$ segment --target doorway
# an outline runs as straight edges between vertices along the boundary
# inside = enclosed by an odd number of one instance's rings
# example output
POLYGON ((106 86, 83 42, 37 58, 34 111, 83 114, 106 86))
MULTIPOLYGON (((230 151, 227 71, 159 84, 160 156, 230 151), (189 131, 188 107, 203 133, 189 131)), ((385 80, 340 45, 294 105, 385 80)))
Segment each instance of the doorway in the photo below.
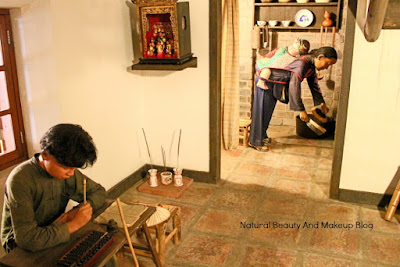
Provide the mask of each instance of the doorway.
MULTIPOLYGON (((331 141, 314 141, 308 142, 307 140, 297 141, 293 138, 289 138, 293 133, 294 125, 288 125, 280 129, 276 125, 271 127, 271 137, 275 134, 280 142, 275 142, 275 152, 285 151, 292 152, 282 158, 294 161, 297 166, 290 172, 286 173, 287 176, 293 175, 294 170, 302 170, 302 164, 301 159, 310 158, 306 156, 310 153, 314 156, 323 158, 305 161, 313 165, 314 171, 303 176, 304 180, 314 181, 318 184, 323 184, 321 191, 325 194, 329 194, 331 198, 338 198, 341 166, 347 111, 347 100, 349 89, 354 38, 355 18, 357 3, 351 2, 348 6, 344 7, 347 11, 344 16, 346 20, 346 27, 342 27, 343 34, 346 38, 341 55, 343 70, 342 72, 343 76, 339 83, 341 87, 340 96, 336 113, 336 127, 335 142, 331 141), (297 157, 289 154, 300 154, 297 157), (320 171, 323 175, 317 175, 320 171), (296 145, 292 143, 300 142, 296 145)), ((215 155, 222 154, 222 159, 226 157, 231 159, 226 162, 216 160, 212 165, 213 160, 210 156, 210 172, 218 182, 218 177, 225 179, 228 174, 225 170, 231 169, 238 162, 242 161, 241 157, 248 154, 251 160, 256 163, 263 158, 273 154, 268 152, 264 155, 259 152, 249 149, 245 149, 233 151, 221 151, 220 133, 221 122, 215 120, 215 116, 221 114, 220 105, 221 94, 216 93, 210 85, 210 95, 211 99, 210 106, 210 119, 211 127, 216 127, 210 133, 210 149, 211 155, 215 155), (211 140, 216 140, 213 145, 211 140), (214 168, 219 165, 221 168, 214 168)), ((286 161, 278 163, 282 166, 268 171, 268 166, 275 161, 271 155, 271 160, 266 159, 264 163, 253 167, 243 163, 241 167, 235 166, 242 171, 249 169, 254 172, 261 172, 263 169, 259 165, 265 165, 264 171, 266 170, 273 176, 280 172, 284 172, 281 168, 286 166, 286 161)), ((212 22, 215 28, 220 27, 221 23, 210 15, 210 29, 214 28, 212 22)), ((314 185, 303 187, 302 192, 311 192, 314 185)), ((282 186, 289 181, 282 182, 278 182, 271 179, 271 183, 282 186)), ((210 45, 213 43, 212 34, 212 29, 210 32, 210 45)), ((220 80, 216 79, 213 85, 220 85, 220 80)), ((216 46, 221 44, 220 40, 216 40, 216 46)), ((213 7, 219 7, 216 2, 213 7)), ((210 1, 210 8, 214 2, 210 1)))

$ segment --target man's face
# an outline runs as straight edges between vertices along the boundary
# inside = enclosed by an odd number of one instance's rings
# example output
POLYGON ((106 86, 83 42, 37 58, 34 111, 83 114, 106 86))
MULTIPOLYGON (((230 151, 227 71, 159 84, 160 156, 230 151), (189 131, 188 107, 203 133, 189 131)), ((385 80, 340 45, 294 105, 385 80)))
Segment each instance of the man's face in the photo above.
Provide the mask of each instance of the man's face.
POLYGON ((43 161, 42 161, 44 169, 53 177, 57 179, 67 179, 73 175, 76 168, 74 167, 67 167, 60 164, 57 161, 54 157, 49 154, 45 152, 42 152, 42 157, 43 161))
POLYGON ((333 58, 328 58, 322 55, 319 55, 315 60, 315 67, 318 71, 326 69, 330 66, 336 63, 337 60, 333 58))

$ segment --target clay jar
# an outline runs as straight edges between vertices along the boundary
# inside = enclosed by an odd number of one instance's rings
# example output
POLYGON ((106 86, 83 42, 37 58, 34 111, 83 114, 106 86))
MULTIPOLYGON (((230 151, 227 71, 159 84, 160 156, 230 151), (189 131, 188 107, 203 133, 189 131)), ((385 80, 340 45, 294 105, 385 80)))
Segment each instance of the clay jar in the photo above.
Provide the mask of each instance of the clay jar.
POLYGON ((329 27, 333 25, 333 21, 330 19, 331 15, 328 11, 325 11, 324 14, 324 19, 322 23, 322 26, 325 27, 329 27))
POLYGON ((158 186, 157 173, 157 169, 152 169, 148 170, 148 171, 150 175, 149 181, 150 187, 156 187, 158 186))
POLYGON ((161 183, 165 185, 168 185, 172 183, 172 173, 168 171, 165 171, 161 173, 161 183))
POLYGON ((178 169, 174 168, 174 186, 179 187, 183 185, 182 169, 178 169))

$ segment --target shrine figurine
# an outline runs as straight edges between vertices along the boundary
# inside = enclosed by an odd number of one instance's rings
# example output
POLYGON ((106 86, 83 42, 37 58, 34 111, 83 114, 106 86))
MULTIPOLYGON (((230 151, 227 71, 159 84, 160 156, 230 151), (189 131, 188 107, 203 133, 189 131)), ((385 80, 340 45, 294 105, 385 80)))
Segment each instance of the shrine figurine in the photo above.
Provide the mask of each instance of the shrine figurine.
POLYGON ((154 56, 155 48, 155 44, 154 39, 151 39, 149 46, 149 48, 147 54, 149 57, 153 57, 154 56))
POLYGON ((160 41, 158 41, 157 46, 157 57, 160 58, 164 57, 164 44, 160 41))
POLYGON ((169 41, 168 42, 167 40, 166 45, 165 51, 166 57, 171 57, 172 51, 172 47, 169 41))

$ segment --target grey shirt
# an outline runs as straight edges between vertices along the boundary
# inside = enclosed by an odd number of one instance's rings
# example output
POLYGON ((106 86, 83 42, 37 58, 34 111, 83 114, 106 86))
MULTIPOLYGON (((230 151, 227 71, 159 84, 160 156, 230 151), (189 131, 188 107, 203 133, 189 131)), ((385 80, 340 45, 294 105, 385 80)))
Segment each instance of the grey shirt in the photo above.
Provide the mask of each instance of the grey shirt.
POLYGON ((87 181, 86 189, 87 191, 87 200, 91 205, 93 209, 100 207, 104 202, 106 197, 106 193, 104 188, 87 177, 76 169, 74 175, 67 179, 56 179, 49 175, 45 170, 40 167, 36 154, 33 158, 24 162, 15 168, 10 174, 6 182, 3 212, 1 226, 1 242, 4 248, 12 249, 16 246, 32 251, 36 251, 55 246, 61 243, 69 241, 70 237, 69 231, 66 223, 51 223, 65 211, 69 198, 78 202, 83 202, 83 178, 86 177, 87 181))

